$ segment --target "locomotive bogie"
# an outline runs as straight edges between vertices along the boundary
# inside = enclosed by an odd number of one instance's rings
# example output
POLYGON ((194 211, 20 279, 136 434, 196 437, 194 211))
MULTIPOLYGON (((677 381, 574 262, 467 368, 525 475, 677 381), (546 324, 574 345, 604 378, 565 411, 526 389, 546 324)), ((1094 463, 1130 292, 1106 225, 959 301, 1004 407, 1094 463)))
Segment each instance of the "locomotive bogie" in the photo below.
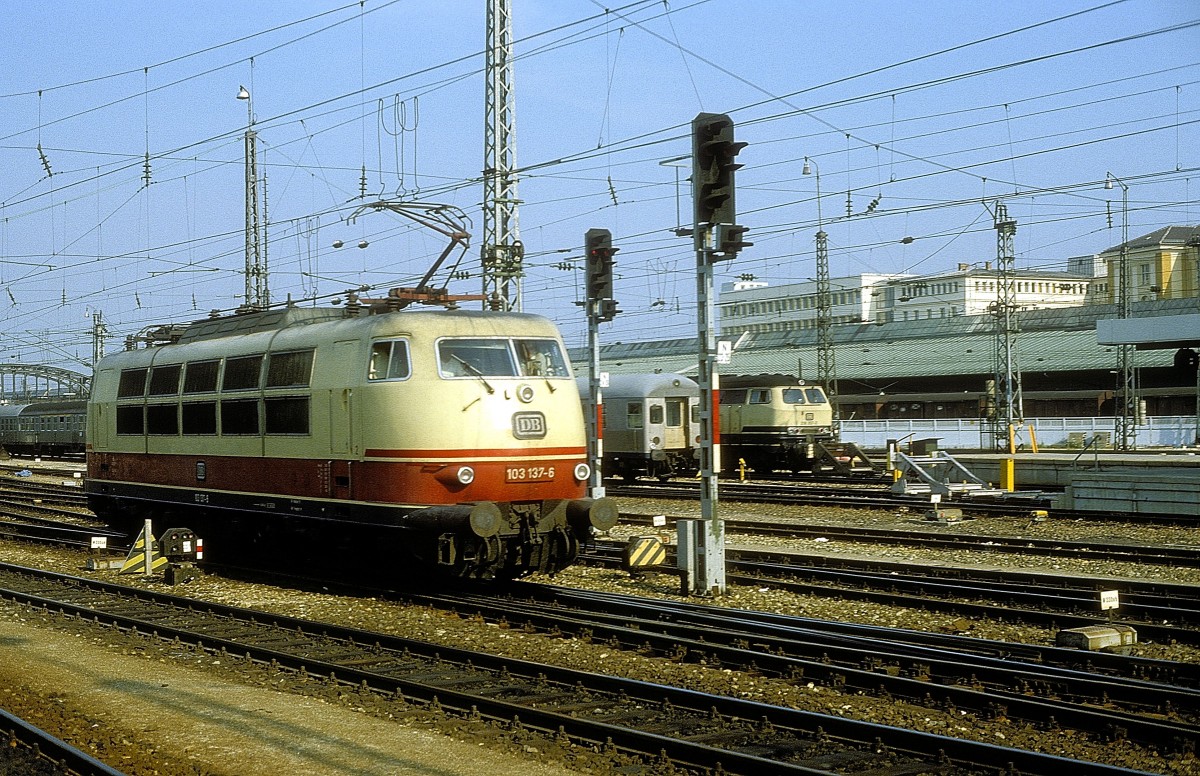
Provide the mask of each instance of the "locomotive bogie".
POLYGON ((579 542, 616 521, 611 502, 584 499, 588 475, 582 417, 559 335, 549 320, 530 315, 451 311, 396 312, 355 318, 334 318, 326 312, 291 310, 274 322, 199 323, 178 344, 127 352, 104 359, 97 370, 90 412, 89 488, 98 511, 114 511, 119 497, 162 511, 194 506, 197 500, 227 523, 252 518, 323 521, 401 529, 403 550, 419 563, 434 562, 453 575, 482 577, 559 570, 573 561, 579 542))

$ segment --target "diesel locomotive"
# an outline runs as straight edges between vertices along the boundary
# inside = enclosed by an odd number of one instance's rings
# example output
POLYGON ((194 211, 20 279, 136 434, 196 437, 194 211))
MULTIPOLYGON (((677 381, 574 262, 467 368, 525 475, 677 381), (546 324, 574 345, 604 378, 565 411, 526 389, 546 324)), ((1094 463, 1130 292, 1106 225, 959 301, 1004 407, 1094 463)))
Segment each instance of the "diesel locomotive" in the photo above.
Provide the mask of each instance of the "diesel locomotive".
POLYGON ((610 500, 585 498, 589 470, 581 405, 561 338, 553 323, 537 315, 448 309, 401 309, 357 304, 350 308, 285 308, 202 320, 159 340, 106 357, 96 367, 87 414, 87 492, 91 509, 111 523, 137 528, 145 518, 188 527, 205 536, 237 535, 267 547, 285 545, 298 551, 358 554, 401 575, 437 573, 460 578, 491 579, 557 572, 575 561, 580 543, 617 523, 617 509, 610 500))

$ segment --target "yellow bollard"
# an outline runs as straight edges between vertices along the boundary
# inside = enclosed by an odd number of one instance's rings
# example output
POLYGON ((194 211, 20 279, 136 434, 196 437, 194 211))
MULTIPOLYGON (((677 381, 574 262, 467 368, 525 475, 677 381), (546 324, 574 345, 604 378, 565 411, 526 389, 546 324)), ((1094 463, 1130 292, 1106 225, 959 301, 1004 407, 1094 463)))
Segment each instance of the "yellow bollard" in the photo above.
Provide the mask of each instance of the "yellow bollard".
POLYGON ((999 463, 1000 469, 1000 475, 999 477, 1001 489, 1011 492, 1015 491, 1015 460, 1011 457, 1006 457, 1001 459, 999 463))

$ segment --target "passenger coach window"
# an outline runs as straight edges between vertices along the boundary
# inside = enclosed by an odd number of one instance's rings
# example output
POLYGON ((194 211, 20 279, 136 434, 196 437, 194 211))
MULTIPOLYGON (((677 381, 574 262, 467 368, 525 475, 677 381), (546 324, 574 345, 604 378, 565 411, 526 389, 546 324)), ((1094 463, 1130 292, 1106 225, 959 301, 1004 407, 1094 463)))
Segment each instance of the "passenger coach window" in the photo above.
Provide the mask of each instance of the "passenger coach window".
POLYGON ((219 368, 219 361, 190 362, 186 365, 183 392, 188 393, 214 392, 217 388, 217 380, 219 368))
POLYGON ((151 370, 148 394, 153 395, 170 395, 179 392, 179 382, 182 369, 180 364, 156 367, 151 370))
POLYGON ((222 386, 223 390, 243 390, 259 388, 261 365, 263 359, 261 355, 227 359, 224 374, 222 386))
POLYGON ((667 425, 671 427, 678 427, 682 426, 682 402, 676 401, 668 402, 667 409, 667 425))
POLYGON ((664 418, 663 405, 650 405, 649 418, 649 423, 656 425, 662 425, 664 418))
POLYGON ((644 427, 644 422, 641 403, 629 403, 627 409, 627 429, 640 429, 644 427))
POLYGON ((371 353, 368 376, 368 380, 405 379, 410 376, 410 365, 408 349, 408 342, 401 340, 373 342, 371 353))
POLYGON ((127 397, 142 396, 145 392, 145 386, 148 369, 130 369, 121 371, 119 386, 118 385, 118 398, 127 397))
POLYGON ((309 385, 311 376, 313 357, 313 350, 269 354, 268 361, 266 387, 299 387, 309 385))

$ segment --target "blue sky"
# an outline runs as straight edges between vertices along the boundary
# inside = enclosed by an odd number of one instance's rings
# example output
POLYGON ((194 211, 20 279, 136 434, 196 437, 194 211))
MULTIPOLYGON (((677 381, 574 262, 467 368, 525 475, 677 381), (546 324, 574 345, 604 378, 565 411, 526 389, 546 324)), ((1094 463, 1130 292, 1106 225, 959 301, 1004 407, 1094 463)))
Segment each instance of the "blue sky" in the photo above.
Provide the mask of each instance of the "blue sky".
MULTIPOLYGON (((1102 187, 1110 171, 1128 186, 1130 236, 1168 225, 1200 222, 1200 25, 1200 7, 1189 1, 826 3, 777 0, 662 0, 606 6, 587 0, 512 0, 521 238, 526 247, 525 309, 557 320, 571 346, 584 343, 581 244, 588 228, 608 228, 619 248, 615 289, 623 314, 601 331, 607 342, 695 336, 695 273, 690 241, 673 236, 679 210, 689 222, 688 171, 662 162, 689 153, 688 125, 699 111, 729 113, 747 146, 739 159, 737 210, 755 245, 717 268, 717 283, 748 274, 775 284, 815 276, 816 176, 801 174, 805 156, 815 160, 833 276, 872 272, 934 272, 995 259, 991 207, 1001 198, 1017 222, 1017 267, 1063 270, 1069 257, 1099 252, 1121 241, 1121 190, 1102 187)), ((243 286, 243 135, 248 117, 237 87, 250 88, 267 186, 271 298, 327 296, 364 284, 385 288, 414 283, 443 249, 443 239, 380 213, 346 221, 358 203, 364 167, 367 198, 422 199, 460 207, 473 221, 474 240, 451 292, 478 293, 483 153, 485 3, 481 0, 369 0, 365 2, 34 2, 9 12, 0 103, 0 360, 87 369, 91 315, 102 311, 116 350, 124 336, 164 322, 183 322, 240 305, 243 286)))

